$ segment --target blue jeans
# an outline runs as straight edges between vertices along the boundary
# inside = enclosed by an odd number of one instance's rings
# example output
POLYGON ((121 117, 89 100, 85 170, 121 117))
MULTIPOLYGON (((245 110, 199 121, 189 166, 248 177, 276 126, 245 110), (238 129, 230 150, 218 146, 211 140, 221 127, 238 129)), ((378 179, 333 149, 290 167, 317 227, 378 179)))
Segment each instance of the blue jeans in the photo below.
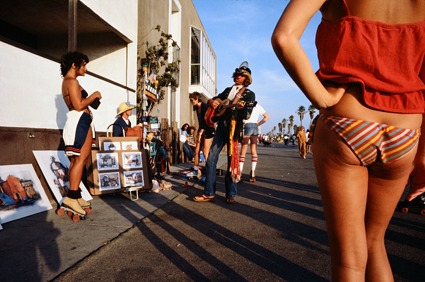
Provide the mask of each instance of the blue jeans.
MULTIPOLYGON (((229 136, 229 128, 224 124, 220 122, 217 127, 215 135, 211 146, 206 164, 206 181, 204 190, 204 194, 208 196, 212 196, 216 194, 216 175, 217 163, 221 152, 223 148, 227 144, 229 136)), ((236 197, 237 193, 237 183, 233 182, 229 171, 230 167, 230 157, 228 157, 227 162, 227 169, 225 177, 225 186, 226 198, 231 198, 236 197)))
POLYGON ((190 162, 194 157, 194 153, 192 149, 188 143, 186 142, 184 143, 183 144, 183 149, 184 153, 189 160, 190 162))
POLYGON ((244 136, 257 136, 258 134, 258 124, 256 123, 246 123, 244 126, 244 136))

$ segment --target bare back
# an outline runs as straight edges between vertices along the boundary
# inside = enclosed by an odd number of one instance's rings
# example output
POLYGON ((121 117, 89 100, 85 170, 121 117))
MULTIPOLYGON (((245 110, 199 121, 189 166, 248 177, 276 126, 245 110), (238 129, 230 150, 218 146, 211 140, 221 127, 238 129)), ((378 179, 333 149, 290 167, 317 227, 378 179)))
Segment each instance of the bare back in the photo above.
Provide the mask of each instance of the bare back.
MULTIPOLYGON (((375 1, 367 0, 345 0, 349 10, 350 15, 373 21, 377 21, 389 24, 410 24, 425 21, 425 1, 421 0, 373 0, 375 1)), ((345 8, 343 2, 344 0, 328 0, 322 10, 324 17, 329 20, 336 20, 346 15, 345 8)))
MULTIPOLYGON (((371 21, 380 22, 387 24, 412 24, 423 23, 425 20, 425 1, 421 0, 328 0, 324 5, 321 10, 324 19, 331 21, 335 21, 349 15, 371 21), (347 4, 347 11, 343 1, 347 4)), ((422 121, 422 114, 401 114, 379 111, 367 107, 361 102, 363 98, 362 90, 358 87, 349 87, 337 105, 321 111, 329 115, 343 116, 358 119, 364 119, 381 123, 386 123, 405 128, 410 128, 414 129, 419 128, 422 121)))

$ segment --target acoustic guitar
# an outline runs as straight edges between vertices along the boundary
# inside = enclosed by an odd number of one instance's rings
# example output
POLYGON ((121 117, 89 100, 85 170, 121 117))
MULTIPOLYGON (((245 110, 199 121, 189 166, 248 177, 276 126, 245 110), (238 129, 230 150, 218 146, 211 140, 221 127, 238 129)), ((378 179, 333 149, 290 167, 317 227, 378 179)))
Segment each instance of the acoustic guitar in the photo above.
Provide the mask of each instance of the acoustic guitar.
MULTIPOLYGON (((219 99, 215 99, 221 103, 214 109, 213 107, 209 107, 206 112, 205 117, 204 117, 206 122, 209 127, 214 127, 215 122, 217 122, 220 116, 222 116, 226 111, 228 109, 234 108, 238 106, 238 104, 232 104, 232 101, 228 99, 223 100, 219 99)), ((245 107, 249 106, 254 107, 258 103, 255 101, 253 102, 246 102, 244 106, 245 107)))

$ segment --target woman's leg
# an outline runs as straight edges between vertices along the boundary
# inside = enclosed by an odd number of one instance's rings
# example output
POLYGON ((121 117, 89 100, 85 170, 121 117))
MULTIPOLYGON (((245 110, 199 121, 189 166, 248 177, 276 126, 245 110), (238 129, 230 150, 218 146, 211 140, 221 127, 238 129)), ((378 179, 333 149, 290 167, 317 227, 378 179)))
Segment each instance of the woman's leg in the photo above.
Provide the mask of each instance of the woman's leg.
POLYGON ((81 149, 79 156, 75 156, 71 157, 71 164, 69 170, 69 180, 70 186, 67 195, 63 200, 63 204, 67 206, 82 216, 86 216, 86 211, 82 207, 86 208, 90 207, 90 203, 81 198, 80 184, 87 159, 91 151, 92 141, 92 130, 90 126, 86 138, 86 139, 81 149))
POLYGON ((81 155, 72 157, 71 165, 69 170, 69 174, 70 190, 74 191, 78 191, 79 187, 82 177, 85 165, 91 151, 92 137, 92 129, 90 126, 87 134, 86 139, 81 149, 80 154, 81 155))
POLYGON ((213 140, 213 138, 205 138, 204 141, 203 147, 204 159, 205 157, 205 162, 207 161, 210 150, 213 140))
POLYGON ((193 151, 188 143, 184 142, 186 143, 183 143, 183 150, 185 154, 189 161, 192 161, 193 159, 193 151))
POLYGON ((256 136, 251 136, 251 176, 250 180, 251 182, 255 182, 256 180, 256 176, 255 172, 258 161, 257 146, 258 141, 258 137, 256 136))
POLYGON ((196 146, 194 150, 194 166, 199 166, 200 153, 201 147, 201 139, 203 138, 199 138, 199 135, 196 141, 196 146))
POLYGON ((399 201, 407 183, 409 175, 412 169, 413 160, 416 153, 416 148, 402 158, 388 165, 372 165, 369 171, 369 186, 366 211, 365 220, 368 251, 368 258, 366 272, 366 280, 371 281, 393 281, 393 274, 389 263, 384 241, 385 232, 392 217, 397 204, 399 201))
POLYGON ((239 156, 239 165, 241 173, 242 173, 244 166, 245 159, 246 153, 248 149, 249 138, 251 138, 248 136, 243 136, 243 139, 241 145, 241 150, 239 156))
POLYGON ((321 193, 328 233, 332 266, 332 281, 364 281, 367 259, 367 241, 364 221, 368 191, 368 171, 366 167, 360 166, 360 162, 346 144, 319 119, 315 131, 315 136, 313 149, 316 174, 321 193))

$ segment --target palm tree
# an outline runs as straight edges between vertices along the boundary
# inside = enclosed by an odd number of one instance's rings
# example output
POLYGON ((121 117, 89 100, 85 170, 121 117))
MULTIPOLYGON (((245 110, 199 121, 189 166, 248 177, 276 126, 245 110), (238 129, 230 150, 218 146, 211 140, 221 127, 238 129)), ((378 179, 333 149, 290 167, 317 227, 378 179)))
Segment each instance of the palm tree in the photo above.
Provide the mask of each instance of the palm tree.
POLYGON ((312 105, 311 104, 308 108, 308 110, 310 118, 310 126, 314 118, 316 108, 312 105))
POLYGON ((283 118, 282 123, 282 127, 283 131, 282 129, 282 134, 284 134, 285 129, 287 125, 287 121, 286 118, 283 118))
POLYGON ((290 116, 289 117, 288 132, 289 136, 291 132, 291 130, 292 126, 293 128, 294 120, 294 116, 292 115, 290 116))
POLYGON ((282 123, 279 122, 278 124, 279 132, 282 133, 282 123))
POLYGON ((300 124, 302 127, 302 121, 304 117, 304 115, 306 111, 304 106, 299 106, 299 107, 296 113, 299 115, 300 119, 300 124))

